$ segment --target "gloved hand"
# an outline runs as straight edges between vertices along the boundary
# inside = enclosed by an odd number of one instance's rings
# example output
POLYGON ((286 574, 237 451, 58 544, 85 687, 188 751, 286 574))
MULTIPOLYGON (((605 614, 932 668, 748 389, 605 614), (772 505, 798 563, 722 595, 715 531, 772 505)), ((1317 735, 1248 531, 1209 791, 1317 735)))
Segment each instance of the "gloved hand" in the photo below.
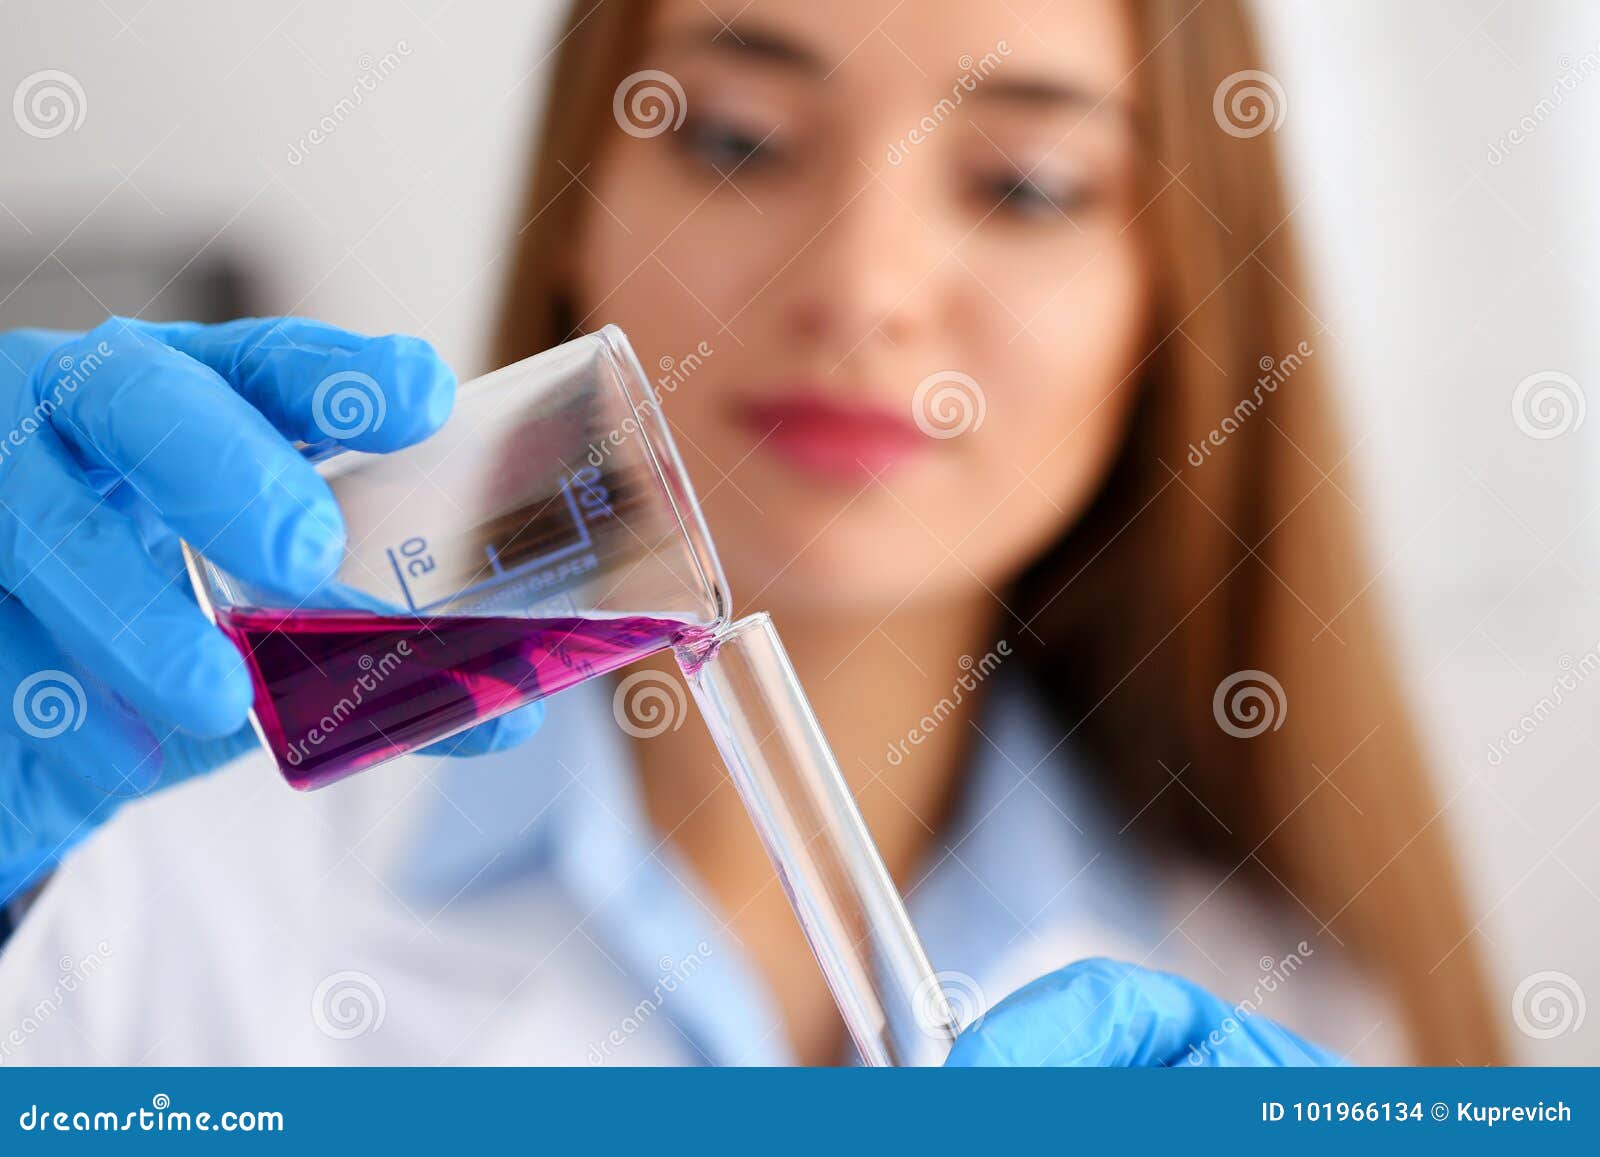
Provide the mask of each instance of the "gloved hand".
POLYGON ((1111 1067, 1290 1067, 1339 1065, 1340 1058, 1303 1040, 1258 1014, 1240 1011, 1183 978, 1105 959, 1088 959, 1039 978, 1006 998, 960 1035, 946 1062, 948 1066, 1111 1067))
MULTIPOLYGON (((225 569, 294 599, 311 591, 338 566, 346 532, 330 489, 290 443, 326 441, 339 416, 314 412, 316 387, 332 373, 368 374, 384 392, 383 420, 343 441, 352 448, 380 453, 422 440, 443 422, 453 406, 455 378, 424 341, 400 336, 369 338, 301 319, 244 320, 223 325, 157 324, 113 318, 87 334, 29 330, 0 334, 0 906, 10 900, 130 796, 215 768, 255 743, 246 720, 252 685, 236 648, 206 620, 193 599, 178 545, 180 535, 225 569)), ((536 704, 442 744, 448 753, 475 754, 526 739, 543 715, 536 704)))

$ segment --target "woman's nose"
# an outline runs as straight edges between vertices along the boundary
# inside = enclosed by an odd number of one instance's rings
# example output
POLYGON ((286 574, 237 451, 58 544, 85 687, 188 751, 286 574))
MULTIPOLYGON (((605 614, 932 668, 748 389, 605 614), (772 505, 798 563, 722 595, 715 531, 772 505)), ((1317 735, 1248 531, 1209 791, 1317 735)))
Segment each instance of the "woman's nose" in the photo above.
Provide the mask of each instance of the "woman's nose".
POLYGON ((784 294, 789 323, 806 339, 839 346, 840 355, 861 345, 875 332, 895 346, 912 339, 935 316, 942 273, 954 257, 954 238, 939 237, 927 209, 918 205, 914 185, 895 170, 879 171, 853 159, 838 179, 830 183, 830 195, 819 198, 798 242, 800 249, 774 289, 784 294))

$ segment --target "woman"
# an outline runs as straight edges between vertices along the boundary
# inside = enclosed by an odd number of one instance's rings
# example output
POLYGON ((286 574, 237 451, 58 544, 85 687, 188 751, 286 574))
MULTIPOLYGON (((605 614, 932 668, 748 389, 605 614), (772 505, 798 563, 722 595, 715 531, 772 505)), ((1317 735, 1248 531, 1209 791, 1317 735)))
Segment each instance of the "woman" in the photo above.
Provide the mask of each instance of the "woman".
MULTIPOLYGON (((585 1, 560 40, 498 345, 509 362, 610 320, 626 329, 646 365, 671 366, 664 402, 739 600, 772 613, 931 953, 973 1007, 1075 958, 1119 954, 1136 965, 1076 964, 1024 988, 962 1038, 956 1060, 1034 1063, 1300 1063, 1325 1056, 1267 1020, 1276 1016, 1355 1057, 1486 1064, 1499 1056, 1474 946, 1379 626, 1323 397, 1319 324, 1304 304, 1270 140, 1228 89, 1260 63, 1238 5, 1086 0, 1021 17, 1005 6, 585 1)), ((302 800, 236 770, 130 808, 46 883, 0 963, 10 993, 99 940, 142 992, 204 988, 203 1010, 161 999, 161 1041, 110 982, 73 994, 74 1033, 43 1026, 17 1055, 137 1057, 157 1043, 168 1059, 836 1061, 847 1053, 828 995, 705 734, 688 725, 621 748, 603 695, 573 692, 525 748, 455 766, 418 759, 302 800), (249 805, 249 816, 199 853, 170 839, 249 805)), ((158 725, 168 769, 212 769, 249 746, 238 666, 148 563, 125 565, 112 619, 55 567, 103 576, 111 548, 171 563, 170 530, 199 540, 227 566, 310 582, 338 555, 337 512, 282 439, 305 435, 308 386, 338 367, 372 368, 401 417, 360 448, 385 450, 426 435, 448 408, 449 376, 414 346, 304 324, 110 328, 64 347, 65 335, 13 335, 17 396, 35 406, 47 366, 106 342, 158 361, 133 390, 75 387, 39 437, 9 467, 66 492, 46 532, 13 530, 6 677, 77 664, 158 725), (115 627, 159 613, 162 654, 115 627)), ((7 790, 31 834, 9 834, 12 889, 33 885, 109 808, 61 773, 90 764, 143 786, 138 744, 85 727, 48 741, 20 735, 7 790)), ((527 711, 473 735, 461 752, 504 748, 537 722, 527 711)))

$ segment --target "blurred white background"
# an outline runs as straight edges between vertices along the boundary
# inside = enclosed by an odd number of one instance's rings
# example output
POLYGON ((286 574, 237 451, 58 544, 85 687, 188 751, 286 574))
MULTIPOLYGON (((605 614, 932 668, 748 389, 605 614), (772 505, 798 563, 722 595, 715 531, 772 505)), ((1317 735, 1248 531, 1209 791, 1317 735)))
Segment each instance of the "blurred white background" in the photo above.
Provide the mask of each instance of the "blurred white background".
MULTIPOLYGON (((1374 517, 1377 580, 1387 586, 1441 779, 1442 815, 1461 849, 1478 928, 1508 1024, 1518 983, 1538 971, 1559 970, 1600 1001, 1600 670, 1527 729, 1527 740, 1491 762, 1489 746, 1533 712, 1563 674, 1600 661, 1599 414, 1553 438, 1530 437, 1512 413, 1518 383, 1551 370, 1572 377, 1581 398, 1600 407, 1597 164, 1600 140, 1600 8, 1580 0, 1414 0, 1410 3, 1274 0, 1261 15, 1288 110, 1281 129, 1326 328, 1316 348, 1335 359, 1346 394, 1361 504, 1374 517)), ((90 324, 110 310, 162 318, 194 297, 176 294, 196 274, 249 273, 237 292, 258 309, 311 315, 364 331, 422 333, 466 376, 486 368, 485 341, 515 229, 519 181, 562 4, 432 0, 327 4, 13 0, 0 9, 0 97, 44 68, 66 71, 82 85, 83 123, 53 139, 35 139, 0 121, 0 324, 90 324), (389 53, 398 61, 319 145, 304 139, 389 53), (164 276, 132 278, 125 271, 154 253, 164 276)), ((1554 1038, 1511 1032, 1520 1059, 1534 1063, 1600 1062, 1599 1011, 1554 1038)))

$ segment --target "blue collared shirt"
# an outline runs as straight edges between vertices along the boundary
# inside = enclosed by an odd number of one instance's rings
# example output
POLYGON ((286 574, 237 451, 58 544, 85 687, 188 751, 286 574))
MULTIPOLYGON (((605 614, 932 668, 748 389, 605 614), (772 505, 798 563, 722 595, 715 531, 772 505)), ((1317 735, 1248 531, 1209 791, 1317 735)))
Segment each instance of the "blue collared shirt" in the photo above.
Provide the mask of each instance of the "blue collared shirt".
MULTIPOLYGON (((709 904, 689 864, 655 831, 644 811, 628 741, 614 725, 608 685, 598 680, 551 699, 546 724, 521 759, 442 761, 435 776, 439 798, 414 835, 403 885, 448 897, 544 873, 566 893, 582 918, 576 929, 648 993, 654 980, 681 961, 695 961, 695 983, 680 986, 659 1010, 682 1038, 686 1060, 704 1063, 779 1065, 793 1062, 775 1005, 759 974, 709 904)), ((1092 793, 1073 752, 1020 679, 1002 678, 993 684, 971 738, 971 763, 952 823, 934 840, 925 868, 907 888, 907 906, 935 969, 959 977, 951 1002, 968 1016, 1072 955, 1139 950, 1165 938, 1156 924, 1155 883, 1092 793)))

